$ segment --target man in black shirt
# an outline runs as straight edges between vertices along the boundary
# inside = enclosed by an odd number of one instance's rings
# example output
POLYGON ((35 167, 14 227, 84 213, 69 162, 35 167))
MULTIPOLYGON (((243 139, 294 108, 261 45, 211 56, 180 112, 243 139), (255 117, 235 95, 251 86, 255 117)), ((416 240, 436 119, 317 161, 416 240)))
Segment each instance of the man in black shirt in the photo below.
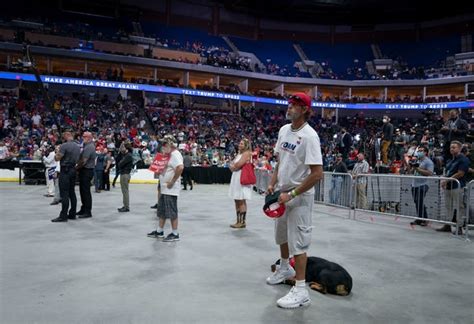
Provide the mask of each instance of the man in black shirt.
POLYGON ((341 130, 341 134, 340 141, 339 145, 341 154, 343 159, 346 160, 353 144, 353 140, 351 134, 347 132, 347 129, 343 127, 341 130))
POLYGON ((187 186, 189 183, 190 187, 190 190, 193 190, 193 185, 191 177, 191 175, 192 159, 190 155, 190 152, 186 151, 184 154, 183 161, 184 168, 183 173, 183 183, 184 187, 183 190, 187 190, 187 186))
POLYGON ((92 217, 91 211, 92 207, 92 197, 90 189, 91 183, 93 176, 95 164, 96 157, 95 146, 93 142, 93 135, 89 132, 84 132, 83 137, 83 141, 84 145, 80 157, 79 161, 76 168, 79 172, 79 182, 81 202, 82 204, 80 211, 76 214, 81 218, 87 218, 92 217))
MULTIPOLYGON (((459 141, 452 141, 450 147, 450 152, 453 158, 446 163, 446 176, 457 180, 459 181, 450 181, 444 180, 440 183, 445 191, 445 203, 448 215, 451 219, 451 222, 456 223, 458 228, 462 225, 462 221, 465 214, 465 208, 463 198, 463 191, 466 184, 467 176, 469 169, 469 159, 461 153, 462 145, 459 141)), ((442 232, 447 232, 451 231, 451 226, 447 225, 447 224, 436 230, 442 232)))
POLYGON ((131 176, 130 175, 132 169, 134 165, 133 162, 132 151, 133 149, 131 143, 123 143, 120 148, 122 154, 124 155, 121 161, 119 162, 118 167, 120 171, 120 181, 123 198, 123 207, 117 209, 120 212, 130 212, 129 197, 129 184, 131 176))
POLYGON ((64 141, 55 157, 56 161, 60 161, 60 167, 61 171, 59 175, 59 183, 62 208, 59 216, 51 221, 54 222, 66 222, 70 219, 76 219, 76 209, 77 201, 74 188, 76 179, 76 171, 75 167, 80 155, 80 148, 78 144, 73 141, 73 134, 69 131, 65 131, 63 134, 64 141), (69 201, 71 201, 71 207, 69 210, 69 201))
POLYGON ((123 157, 123 154, 119 151, 115 157, 115 176, 112 183, 112 187, 115 188, 115 185, 118 178, 120 174, 119 166, 118 168, 120 162, 123 157))

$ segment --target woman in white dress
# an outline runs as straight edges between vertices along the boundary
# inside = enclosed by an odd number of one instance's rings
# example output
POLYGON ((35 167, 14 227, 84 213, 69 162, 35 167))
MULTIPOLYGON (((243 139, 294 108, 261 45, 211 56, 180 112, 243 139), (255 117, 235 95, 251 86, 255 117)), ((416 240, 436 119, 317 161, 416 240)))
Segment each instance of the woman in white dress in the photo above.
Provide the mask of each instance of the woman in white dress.
POLYGON ((251 162, 252 156, 252 151, 250 141, 244 137, 239 143, 238 154, 230 164, 230 169, 232 174, 229 192, 229 196, 234 199, 237 218, 235 224, 229 226, 233 228, 246 228, 246 217, 247 207, 246 200, 251 200, 252 190, 252 185, 241 185, 240 181, 241 175, 241 169, 246 163, 251 162))

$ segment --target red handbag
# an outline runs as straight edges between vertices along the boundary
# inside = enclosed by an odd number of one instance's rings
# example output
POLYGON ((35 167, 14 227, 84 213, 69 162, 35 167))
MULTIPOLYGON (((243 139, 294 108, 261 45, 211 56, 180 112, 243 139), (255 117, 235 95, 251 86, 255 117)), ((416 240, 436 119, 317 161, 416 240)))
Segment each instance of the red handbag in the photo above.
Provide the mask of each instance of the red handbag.
POLYGON ((241 168, 241 172, 240 181, 241 185, 252 185, 256 184, 256 176, 254 170, 254 166, 252 163, 248 162, 241 168))

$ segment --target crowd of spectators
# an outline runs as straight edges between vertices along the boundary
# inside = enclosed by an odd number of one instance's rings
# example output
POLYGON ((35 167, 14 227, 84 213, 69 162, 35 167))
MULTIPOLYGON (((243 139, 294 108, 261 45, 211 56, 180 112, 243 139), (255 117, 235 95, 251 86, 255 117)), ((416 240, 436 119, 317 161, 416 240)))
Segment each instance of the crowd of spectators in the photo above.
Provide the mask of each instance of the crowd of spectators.
MULTIPOLYGON (((271 57, 266 59, 261 67, 257 63, 252 64, 249 57, 239 55, 222 46, 217 46, 213 44, 206 44, 201 40, 191 40, 183 41, 165 38, 155 35, 143 35, 152 38, 156 42, 153 46, 195 53, 201 55, 201 61, 191 61, 185 58, 173 59, 162 57, 156 57, 160 59, 164 59, 194 64, 204 64, 217 67, 283 76, 300 77, 312 77, 326 79, 357 80, 380 80, 421 79, 459 76, 472 74, 472 66, 466 65, 447 67, 445 61, 441 61, 434 66, 425 67, 419 66, 411 66, 401 58, 396 58, 389 68, 382 70, 375 69, 371 74, 364 63, 355 58, 343 72, 335 72, 329 63, 325 61, 319 62, 319 68, 311 71, 301 71, 293 66, 294 62, 288 62, 288 64, 279 64, 272 62, 271 57)), ((135 33, 131 31, 127 32, 125 26, 102 26, 96 28, 90 24, 81 22, 63 24, 45 20, 41 22, 45 25, 38 32, 49 34, 66 36, 81 39, 81 41, 77 48, 93 50, 93 40, 107 40, 115 42, 136 44, 132 37, 135 33), (85 48, 83 42, 87 43, 85 48)), ((25 42, 24 37, 20 37, 16 41, 25 42)), ((124 53, 124 55, 137 55, 134 53, 124 53)), ((45 45, 40 42, 35 45, 45 45)))
MULTIPOLYGON (((271 170, 275 162, 273 151, 279 129, 285 122, 285 110, 271 109, 242 108, 240 113, 204 111, 184 105, 182 100, 171 97, 148 99, 144 107, 129 99, 119 97, 112 99, 105 96, 75 94, 71 96, 55 95, 51 98, 53 110, 48 109, 40 97, 27 94, 19 98, 18 94, 6 91, 0 97, 0 137, 3 159, 41 159, 44 146, 56 144, 60 139, 58 126, 73 129, 78 135, 87 130, 93 133, 98 150, 105 148, 115 153, 123 141, 129 140, 134 148, 133 156, 137 168, 147 167, 160 148, 158 140, 166 134, 172 134, 177 138, 180 150, 191 152, 194 166, 227 167, 236 151, 236 146, 243 137, 249 138, 254 148, 253 154, 258 167, 271 170)), ((341 136, 347 132, 351 140, 350 148, 346 147, 344 157, 349 167, 359 152, 365 153, 370 166, 374 168, 382 166, 393 172, 400 171, 389 169, 396 162, 398 167, 402 156, 418 145, 428 145, 432 159, 437 162, 438 171, 442 172, 446 151, 446 138, 441 130, 445 122, 439 114, 425 110, 425 115, 420 119, 407 118, 393 114, 392 122, 396 130, 393 138, 403 139, 403 147, 392 145, 389 154, 389 163, 383 164, 380 157, 381 118, 366 117, 363 112, 337 119, 314 114, 309 121, 320 136, 325 168, 329 171, 341 149, 341 136)), ((470 126, 462 141, 469 146, 474 140, 473 117, 464 113, 463 117, 470 126)))
MULTIPOLYGON (((420 95, 389 95, 385 100, 382 91, 379 96, 369 94, 365 96, 351 95, 349 97, 348 92, 338 95, 318 95, 312 99, 321 102, 348 103, 435 103, 461 101, 465 100, 464 97, 452 95, 448 96, 444 95, 440 96, 428 96, 424 98, 420 95)), ((95 70, 87 73, 56 70, 50 75, 78 78, 124 82, 139 84, 159 85, 171 87, 186 88, 181 84, 179 79, 155 79, 135 77, 125 78, 123 69, 109 68, 104 71, 95 70)), ((194 88, 191 84, 187 88, 192 89, 219 92, 266 97, 285 100, 291 95, 287 93, 281 94, 271 91, 266 91, 258 90, 245 92, 235 84, 222 85, 218 87, 214 85, 205 83, 203 84, 197 84, 194 88)), ((11 68, 10 71, 17 71, 17 68, 11 68)))

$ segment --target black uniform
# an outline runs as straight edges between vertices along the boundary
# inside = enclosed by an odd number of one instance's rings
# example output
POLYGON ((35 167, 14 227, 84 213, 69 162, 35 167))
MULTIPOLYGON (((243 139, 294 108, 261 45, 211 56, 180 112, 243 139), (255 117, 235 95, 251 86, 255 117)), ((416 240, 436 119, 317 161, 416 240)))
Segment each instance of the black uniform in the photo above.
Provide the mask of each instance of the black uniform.
POLYGON ((80 160, 87 159, 87 160, 83 166, 79 171, 79 180, 80 194, 82 206, 78 214, 85 216, 91 216, 92 202, 92 197, 90 189, 92 179, 94 175, 95 160, 96 158, 95 146, 93 142, 91 142, 84 145, 83 149, 80 155, 80 160))
POLYGON ((190 153, 186 153, 183 159, 184 170, 183 171, 183 180, 184 190, 187 190, 187 186, 189 183, 191 191, 193 189, 193 185, 191 177, 192 157, 188 154, 190 153))
POLYGON ((60 161, 60 167, 59 182, 60 194, 62 201, 62 208, 59 216, 57 220, 62 221, 67 221, 68 218, 76 218, 76 213, 77 201, 74 188, 76 179, 76 169, 75 167, 79 159, 80 153, 80 148, 78 144, 71 140, 61 145, 60 150, 62 157, 60 161), (69 199, 71 202, 71 207, 69 210, 69 199))

